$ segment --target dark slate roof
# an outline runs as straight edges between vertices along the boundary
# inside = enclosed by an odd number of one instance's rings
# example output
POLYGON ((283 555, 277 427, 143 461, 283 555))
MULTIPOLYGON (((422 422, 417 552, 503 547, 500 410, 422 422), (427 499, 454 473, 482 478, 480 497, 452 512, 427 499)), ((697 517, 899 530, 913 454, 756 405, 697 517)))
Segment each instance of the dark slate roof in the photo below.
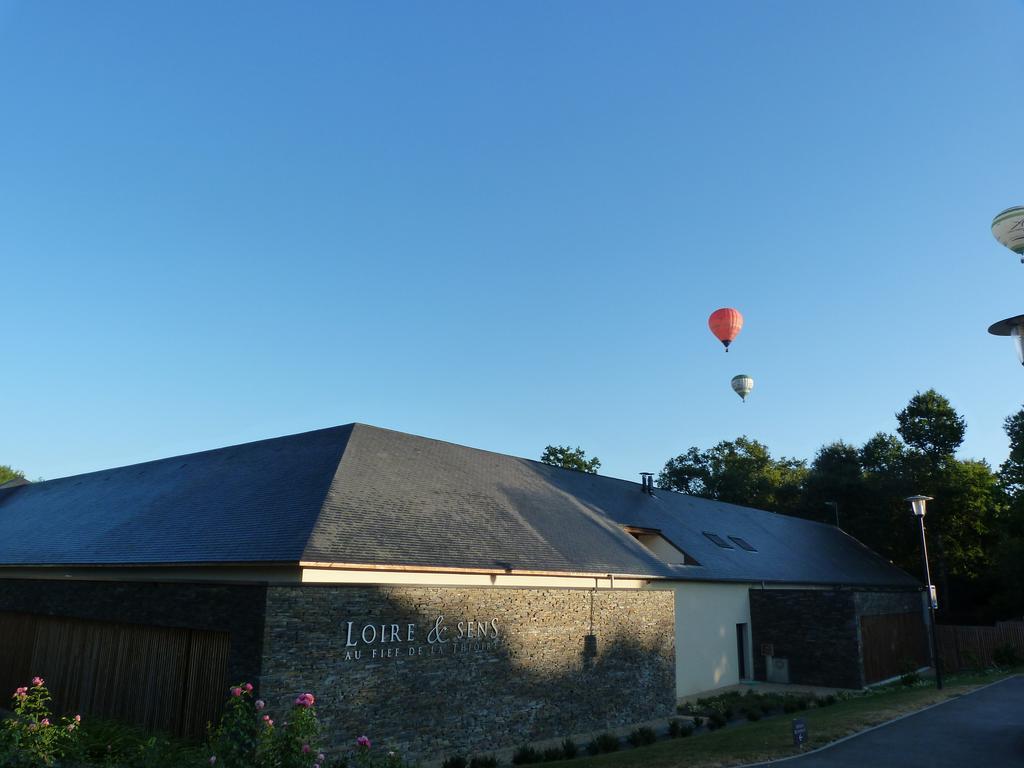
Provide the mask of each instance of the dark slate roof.
POLYGON ((0 490, 0 565, 72 565, 318 562, 551 572, 601 573, 689 580, 904 586, 915 587, 917 582, 832 526, 659 490, 652 496, 642 493, 638 483, 555 468, 537 462, 367 426, 355 424, 0 490), (623 530, 624 524, 655 529, 702 565, 674 566, 661 561, 623 530), (720 549, 702 533, 741 537, 758 550, 720 549))

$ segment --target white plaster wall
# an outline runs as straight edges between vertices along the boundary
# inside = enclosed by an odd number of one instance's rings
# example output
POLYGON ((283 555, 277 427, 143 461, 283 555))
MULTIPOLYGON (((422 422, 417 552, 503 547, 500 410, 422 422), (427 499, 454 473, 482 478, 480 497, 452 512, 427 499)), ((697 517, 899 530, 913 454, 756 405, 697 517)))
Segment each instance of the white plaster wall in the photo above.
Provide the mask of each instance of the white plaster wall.
POLYGON ((753 585, 717 583, 676 583, 675 588, 676 689, 677 698, 739 683, 739 666, 737 656, 736 624, 747 623, 747 675, 752 676, 751 628, 748 590, 753 585))

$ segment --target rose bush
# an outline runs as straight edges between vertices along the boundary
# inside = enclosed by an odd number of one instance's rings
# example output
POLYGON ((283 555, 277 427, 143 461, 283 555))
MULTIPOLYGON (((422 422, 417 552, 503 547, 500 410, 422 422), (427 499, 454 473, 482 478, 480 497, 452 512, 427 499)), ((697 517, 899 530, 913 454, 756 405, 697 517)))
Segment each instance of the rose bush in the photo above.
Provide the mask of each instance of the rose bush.
POLYGON ((71 747, 77 736, 81 720, 79 715, 61 718, 59 722, 55 722, 50 713, 51 696, 42 677, 33 677, 30 686, 18 687, 12 696, 13 715, 0 723, 0 765, 16 768, 23 766, 52 766, 71 747))
POLYGON ((267 714, 262 713, 266 703, 253 697, 254 688, 249 682, 232 687, 219 725, 210 735, 210 764, 219 768, 315 768, 322 768, 325 759, 319 747, 320 732, 315 709, 315 697, 310 693, 300 694, 294 701, 286 720, 278 724, 267 714))

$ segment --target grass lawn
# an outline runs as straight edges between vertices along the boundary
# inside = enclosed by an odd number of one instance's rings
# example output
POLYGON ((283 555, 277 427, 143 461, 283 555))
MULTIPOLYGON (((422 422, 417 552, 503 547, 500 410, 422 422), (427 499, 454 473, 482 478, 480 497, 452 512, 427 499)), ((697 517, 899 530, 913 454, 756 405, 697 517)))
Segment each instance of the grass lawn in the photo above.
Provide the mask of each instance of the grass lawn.
POLYGON ((1013 672, 953 676, 946 680, 944 691, 937 691, 932 683, 927 687, 906 687, 898 684, 826 707, 812 709, 792 715, 779 715, 753 723, 734 723, 716 732, 701 732, 687 738, 660 741, 654 745, 613 753, 560 762, 574 768, 683 768, 711 768, 715 766, 731 766, 785 757, 798 753, 792 744, 791 723, 792 717, 802 717, 807 724, 808 738, 803 751, 820 747, 845 736, 1010 676, 1013 672))

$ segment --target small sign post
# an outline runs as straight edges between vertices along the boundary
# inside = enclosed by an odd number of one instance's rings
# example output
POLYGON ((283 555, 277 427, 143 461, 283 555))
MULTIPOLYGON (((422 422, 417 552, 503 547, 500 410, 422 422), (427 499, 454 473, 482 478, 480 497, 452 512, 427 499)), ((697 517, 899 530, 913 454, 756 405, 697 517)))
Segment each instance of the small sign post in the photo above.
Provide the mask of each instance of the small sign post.
POLYGON ((794 746, 796 746, 802 750, 804 744, 807 740, 807 729, 806 722, 802 719, 792 719, 792 730, 794 746))

